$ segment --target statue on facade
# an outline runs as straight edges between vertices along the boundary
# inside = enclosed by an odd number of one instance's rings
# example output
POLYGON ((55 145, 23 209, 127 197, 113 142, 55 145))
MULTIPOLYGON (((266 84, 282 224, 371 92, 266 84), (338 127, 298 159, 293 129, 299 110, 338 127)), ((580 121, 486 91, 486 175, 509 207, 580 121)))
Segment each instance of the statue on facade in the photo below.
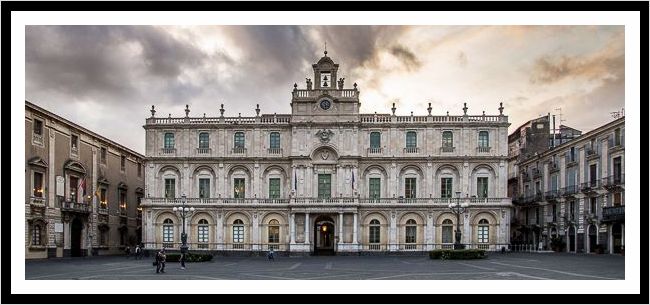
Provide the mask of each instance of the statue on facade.
POLYGON ((312 80, 310 78, 306 78, 306 82, 307 90, 312 90, 312 80))
POLYGON ((343 89, 344 85, 344 79, 346 78, 339 78, 338 85, 338 89, 341 90, 343 89))

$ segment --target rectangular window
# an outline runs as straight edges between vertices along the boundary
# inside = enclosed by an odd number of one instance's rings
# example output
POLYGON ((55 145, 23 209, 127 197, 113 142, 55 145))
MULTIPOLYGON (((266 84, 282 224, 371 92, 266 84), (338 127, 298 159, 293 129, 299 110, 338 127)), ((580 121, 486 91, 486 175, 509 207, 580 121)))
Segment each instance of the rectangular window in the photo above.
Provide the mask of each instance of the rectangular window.
POLYGON ((478 242, 481 243, 488 243, 489 241, 489 226, 485 225, 480 225, 478 228, 478 242))
POLYGON ((272 132, 270 135, 270 148, 275 149, 279 149, 280 147, 280 133, 276 132, 272 132))
POLYGON ((452 186, 453 180, 453 178, 441 178, 441 198, 452 198, 453 190, 452 186))
POLYGON ((487 198, 488 196, 488 177, 478 177, 477 180, 477 197, 482 198, 487 198))
POLYGON ((36 197, 43 197, 43 174, 39 172, 33 172, 33 196, 36 197))
POLYGON ((106 164, 107 152, 107 148, 105 147, 101 147, 100 154, 100 161, 102 164, 106 164))
POLYGON ((406 230, 405 243, 416 243, 416 236, 417 226, 413 225, 408 225, 410 226, 406 226, 406 230))
POLYGON ((199 148, 204 149, 210 148, 209 147, 209 135, 207 132, 203 132, 199 134, 199 148))
POLYGON ((142 175, 142 164, 138 162, 137 165, 137 173, 138 177, 141 177, 142 175))
POLYGON ((536 181, 535 184, 536 195, 537 194, 541 194, 541 183, 540 181, 536 181))
POLYGON ((616 130, 615 128, 614 139, 614 145, 616 146, 620 146, 621 144, 621 130, 622 129, 618 128, 616 130))
POLYGON ((552 220, 553 222, 557 222, 557 206, 558 205, 554 204, 552 206, 552 220))
POLYGON ((576 160, 575 147, 571 147, 570 150, 569 156, 570 162, 575 162, 576 160))
POLYGON ((34 122, 34 126, 33 130, 34 134, 41 135, 43 134, 43 122, 40 120, 35 119, 34 122))
POLYGON ((236 132, 234 138, 234 147, 237 148, 244 148, 245 146, 245 137, 243 132, 236 132))
POLYGON ((210 198, 210 179, 208 178, 200 178, 199 181, 199 198, 210 198))
POLYGON ((279 243, 279 236, 280 230, 279 226, 269 226, 268 231, 268 243, 279 243))
POLYGON ((596 214, 597 212, 597 198, 595 197, 591 197, 590 200, 590 213, 596 214))
POLYGON ((233 188, 234 194, 234 198, 245 198, 245 178, 235 178, 234 181, 234 190, 233 188))
POLYGON ((380 132, 371 132, 370 135, 370 148, 380 148, 381 146, 381 136, 380 132))
POLYGON ((233 227, 233 243, 243 243, 244 239, 244 227, 241 225, 236 225, 234 226, 233 227))
POLYGON ((442 147, 449 148, 453 147, 453 132, 451 131, 444 131, 442 137, 442 147))
POLYGON ((69 180, 70 182, 69 189, 70 193, 70 200, 73 202, 77 202, 78 194, 78 185, 79 181, 77 177, 73 177, 71 176, 69 180))
POLYGON ((570 219, 573 220, 575 219, 575 203, 574 201, 570 201, 569 207, 570 209, 570 219))
POLYGON ((165 178, 165 198, 170 199, 174 199, 175 197, 175 179, 171 178, 167 178, 166 180, 165 178))
POLYGON ((369 197, 373 199, 378 199, 381 197, 380 184, 381 178, 369 178, 369 197))
POLYGON ((489 135, 488 131, 480 131, 479 133, 479 137, 478 146, 482 148, 486 148, 489 147, 489 135))
POLYGON ((73 149, 77 149, 78 147, 78 136, 76 135, 71 135, 71 148, 73 149))
POLYGON ((613 205, 616 206, 620 206, 622 202, 622 194, 619 192, 613 194, 613 205))
POLYGON ((613 159, 613 167, 614 183, 621 183, 622 173, 621 168, 622 170, 622 161, 621 157, 617 157, 613 159))
POLYGON ((318 198, 330 198, 331 196, 331 174, 318 174, 318 198))
POLYGON ((405 193, 404 197, 407 198, 416 198, 417 191, 416 188, 416 178, 405 178, 405 193))
POLYGON ((121 171, 125 171, 126 162, 126 158, 123 154, 121 157, 121 171))
POLYGON ((126 191, 124 190, 119 190, 119 206, 121 211, 124 213, 127 207, 126 196, 126 191))
POLYGON ((209 228, 208 225, 199 225, 198 228, 198 242, 201 243, 208 243, 208 232, 209 228))
POLYGON ((540 211, 538 206, 535 210, 535 214, 536 224, 540 224, 540 218, 539 220, 540 211))
POLYGON ((551 190, 553 191, 557 191, 558 189, 558 175, 552 175, 551 178, 551 190))
POLYGON ((269 198, 271 198, 275 199, 280 198, 280 178, 270 178, 269 181, 269 198))
POLYGON ((450 243, 454 242, 452 240, 453 235, 452 232, 453 229, 451 225, 443 225, 442 228, 442 243, 450 243))
POLYGON ((589 181, 591 186, 596 186, 597 178, 597 164, 591 164, 589 169, 590 179, 589 181))
POLYGON ((570 191, 574 191, 576 182, 576 172, 575 168, 569 168, 571 169, 567 169, 567 189, 570 191))
POLYGON ((369 243, 380 243, 380 226, 378 225, 371 225, 369 229, 369 243))
POLYGON ((172 243, 173 241, 173 226, 171 225, 163 225, 163 242, 166 243, 172 243))
POLYGON ((175 144, 174 141, 174 134, 172 133, 165 133, 164 138, 164 148, 167 149, 173 149, 175 144))
POLYGON ((100 188, 100 208, 107 208, 108 203, 107 202, 107 190, 104 188, 100 188))
POLYGON ((417 133, 414 131, 408 131, 406 135, 406 148, 413 148, 417 147, 417 133))

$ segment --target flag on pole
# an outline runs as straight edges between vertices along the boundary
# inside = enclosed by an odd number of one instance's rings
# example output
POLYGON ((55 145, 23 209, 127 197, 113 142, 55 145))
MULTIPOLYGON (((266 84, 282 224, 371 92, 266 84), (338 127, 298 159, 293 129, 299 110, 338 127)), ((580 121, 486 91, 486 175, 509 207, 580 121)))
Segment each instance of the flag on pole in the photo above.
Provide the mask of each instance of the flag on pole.
POLYGON ((86 194, 86 188, 85 177, 79 180, 78 189, 78 193, 83 195, 84 197, 86 194))

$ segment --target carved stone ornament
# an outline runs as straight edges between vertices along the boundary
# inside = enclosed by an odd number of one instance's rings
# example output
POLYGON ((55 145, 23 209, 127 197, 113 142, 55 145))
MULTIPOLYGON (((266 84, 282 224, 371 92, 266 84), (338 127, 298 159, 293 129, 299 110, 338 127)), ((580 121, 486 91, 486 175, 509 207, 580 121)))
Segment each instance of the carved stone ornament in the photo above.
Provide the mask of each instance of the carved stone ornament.
POLYGON ((321 151, 321 156, 323 160, 327 160, 329 156, 329 151, 323 150, 325 151, 321 151))
POLYGON ((328 143, 334 133, 331 130, 327 129, 321 129, 323 130, 319 130, 316 134, 316 136, 318 136, 322 144, 323 143, 328 143))

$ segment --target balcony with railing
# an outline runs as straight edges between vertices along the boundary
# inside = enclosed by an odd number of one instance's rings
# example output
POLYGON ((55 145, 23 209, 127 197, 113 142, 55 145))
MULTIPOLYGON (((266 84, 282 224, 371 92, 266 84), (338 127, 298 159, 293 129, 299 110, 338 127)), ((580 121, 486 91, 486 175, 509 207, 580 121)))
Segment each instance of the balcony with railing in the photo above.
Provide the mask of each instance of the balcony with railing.
POLYGON ((43 136, 44 135, 33 132, 32 135, 32 140, 35 144, 42 145, 43 145, 43 136))
POLYGON ((97 210, 98 214, 104 215, 108 215, 109 214, 108 205, 106 204, 100 204, 100 205, 97 210))
POLYGON ((587 160, 597 159, 600 155, 598 150, 594 149, 595 148, 588 147, 585 151, 585 156, 587 160))
POLYGON ((563 196, 568 197, 574 197, 575 194, 578 193, 579 189, 579 186, 577 185, 571 185, 563 188, 562 187, 562 192, 563 196))
POLYGON ((211 148, 197 148, 196 151, 197 155, 207 155, 211 154, 211 148))
POLYGON ((29 199, 29 203, 31 207, 45 207, 46 205, 46 198, 44 197, 31 196, 29 199))
POLYGON ((86 214, 91 212, 90 204, 86 203, 80 202, 75 202, 69 199, 59 196, 59 199, 62 213, 63 212, 75 213, 86 214))
POLYGON ((161 154, 164 155, 175 155, 176 153, 176 149, 174 148, 161 148, 161 154))
POLYGON ((549 202, 556 202, 559 197, 561 196, 561 192, 558 190, 551 190, 545 192, 545 200, 549 202))
POLYGON ((451 146, 442 146, 441 148, 441 152, 444 153, 453 153, 455 149, 455 147, 451 146))
POLYGON ((419 148, 417 147, 405 147, 403 150, 404 153, 407 154, 415 154, 419 153, 419 148))
POLYGON ((542 175, 541 170, 537 168, 533 168, 532 171, 532 175, 534 180, 535 179, 540 178, 542 175))
POLYGON ((268 154, 271 155, 282 155, 282 148, 268 148, 267 151, 268 154))
POLYGON ((150 117, 146 119, 146 125, 195 125, 208 124, 213 125, 218 124, 229 125, 252 124, 289 124, 291 121, 291 114, 264 114, 256 117, 223 117, 225 116, 217 117, 186 117, 174 118, 170 117, 166 118, 162 118, 150 117))
POLYGON ((615 206, 613 207, 606 207, 602 208, 602 221, 605 222, 613 222, 624 221, 625 219, 625 206, 615 206))
POLYGON ((244 147, 234 147, 231 152, 234 154, 246 154, 247 149, 244 147))
POLYGON ((603 178, 602 179, 602 183, 603 187, 611 191, 612 190, 619 189, 623 187, 624 185, 624 174, 619 174, 621 175, 613 175, 603 178))
POLYGON ((489 153, 491 149, 491 147, 484 147, 481 146, 477 147, 477 152, 480 153, 489 153))
MULTIPOLYGON (((298 197, 294 198, 186 198, 186 204, 198 207, 203 206, 209 206, 222 205, 231 206, 253 206, 262 204, 279 205, 323 205, 327 206, 332 205, 355 206, 387 206, 396 205, 400 206, 419 205, 442 206, 447 207, 450 203, 454 203, 458 202, 459 198, 371 198, 349 197, 332 197, 328 198, 310 197, 298 197)), ((510 205, 510 198, 500 198, 494 197, 478 198, 475 197, 471 198, 461 198, 460 202, 466 202, 477 205, 510 205)), ((170 199, 166 198, 150 198, 142 203, 149 203, 153 205, 174 207, 183 203, 181 198, 170 199)))
POLYGON ((580 188, 581 192, 585 193, 586 194, 596 192, 594 191, 600 187, 600 180, 596 179, 586 182, 582 183, 580 188))
POLYGON ((455 124, 464 122, 471 123, 496 124, 501 123, 508 123, 508 117, 500 115, 490 115, 468 116, 461 115, 457 116, 444 115, 438 116, 433 115, 419 116, 412 115, 408 116, 398 116, 387 114, 360 114, 360 122, 370 124, 399 123, 414 123, 455 124))
POLYGON ((293 89, 292 94, 293 99, 308 99, 318 97, 325 94, 336 98, 353 99, 358 99, 359 92, 356 88, 354 89, 340 89, 333 88, 329 89, 315 89, 311 90, 305 89, 293 89))
POLYGON ((557 161, 552 161, 550 162, 549 163, 549 172, 554 172, 559 171, 559 166, 557 161))
POLYGON ((369 147, 371 148, 367 148, 367 154, 370 155, 377 155, 382 154, 382 148, 380 147, 369 147))

